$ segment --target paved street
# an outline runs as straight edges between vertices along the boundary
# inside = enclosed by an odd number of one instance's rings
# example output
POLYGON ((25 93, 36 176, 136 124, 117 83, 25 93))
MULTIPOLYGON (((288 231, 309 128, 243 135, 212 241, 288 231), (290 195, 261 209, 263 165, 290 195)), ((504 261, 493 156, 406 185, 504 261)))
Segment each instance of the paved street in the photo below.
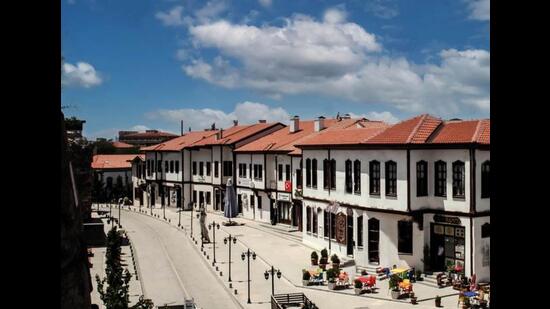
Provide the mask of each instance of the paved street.
MULTIPOLYGON (((306 288, 302 287, 300 270, 308 265, 311 249, 289 237, 267 230, 258 223, 242 219, 236 219, 246 223, 242 226, 226 227, 222 225, 216 234, 216 256, 218 271, 211 264, 213 259, 212 244, 205 244, 205 251, 209 258, 201 254, 199 221, 194 216, 193 233, 199 245, 193 244, 189 236, 190 228, 190 212, 184 212, 181 217, 183 228, 178 228, 178 215, 174 209, 166 209, 166 216, 171 222, 163 219, 163 209, 154 209, 153 213, 158 217, 150 217, 150 209, 142 208, 142 213, 138 213, 138 207, 132 211, 123 210, 121 222, 135 245, 146 295, 154 300, 157 305, 174 302, 188 295, 192 295, 202 308, 238 308, 232 300, 237 299, 243 308, 268 308, 271 291, 271 279, 265 280, 264 271, 273 265, 281 270, 283 277, 275 280, 275 293, 303 292, 321 308, 411 308, 409 303, 387 300, 386 289, 380 288, 379 294, 358 296, 353 295, 353 290, 333 292, 324 287, 318 288, 306 288), (241 253, 249 247, 258 254, 256 261, 251 260, 251 304, 247 304, 247 275, 246 261, 241 260, 241 253), (232 246, 232 278, 231 289, 228 280, 228 246, 223 244, 223 237, 227 236, 229 231, 238 238, 237 244, 232 246), (232 295, 236 288, 238 295, 232 295)), ((419 300, 426 298, 416 307, 434 308, 433 299, 419 296, 419 300)), ((443 297, 443 306, 448 307, 456 304, 456 296, 443 297)), ((209 213, 207 221, 226 221, 222 217, 209 213)), ((440 295, 453 295, 455 291, 444 289, 440 295)), ((212 241, 212 230, 210 236, 212 241)))

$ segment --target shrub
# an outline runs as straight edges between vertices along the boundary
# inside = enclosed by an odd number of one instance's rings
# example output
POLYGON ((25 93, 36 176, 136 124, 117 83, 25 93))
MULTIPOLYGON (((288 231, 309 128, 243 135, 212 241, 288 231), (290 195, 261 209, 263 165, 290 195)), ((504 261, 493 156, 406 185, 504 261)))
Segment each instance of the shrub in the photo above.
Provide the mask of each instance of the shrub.
POLYGON ((318 260, 318 255, 316 251, 313 251, 311 254, 311 259, 318 260))
POLYGON ((340 262, 340 260, 336 254, 333 254, 331 257, 332 264, 333 263, 339 264, 340 262))
POLYGON ((303 280, 307 280, 309 281, 311 277, 310 273, 308 272, 310 271, 304 270, 303 271, 303 280))
POLYGON ((327 258, 328 260, 328 252, 326 248, 325 247, 322 251, 321 249, 321 257, 323 258, 327 258))
POLYGON ((354 282, 355 288, 359 288, 358 289, 363 287, 363 283, 359 280, 357 278, 354 282))

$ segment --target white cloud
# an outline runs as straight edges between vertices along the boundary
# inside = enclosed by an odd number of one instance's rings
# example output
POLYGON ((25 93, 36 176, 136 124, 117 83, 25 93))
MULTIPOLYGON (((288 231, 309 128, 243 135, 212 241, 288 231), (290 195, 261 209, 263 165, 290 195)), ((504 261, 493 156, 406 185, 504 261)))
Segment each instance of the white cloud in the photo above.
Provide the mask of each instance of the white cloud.
POLYGON ((136 125, 132 127, 129 129, 132 131, 142 131, 149 130, 150 128, 144 125, 136 125))
POLYGON ((208 108, 200 109, 184 109, 168 110, 164 109, 153 112, 146 115, 150 119, 160 120, 172 123, 179 123, 182 119, 184 122, 184 128, 190 127, 194 130, 200 130, 211 127, 212 123, 215 123, 217 128, 226 128, 233 125, 233 120, 238 120, 240 124, 251 124, 256 123, 260 120, 266 120, 269 122, 281 122, 286 124, 290 118, 289 114, 283 108, 279 107, 273 108, 265 104, 245 101, 237 104, 232 112, 228 113, 221 110, 217 110, 208 108))
POLYGON ((321 22, 305 15, 295 15, 282 26, 255 26, 236 24, 221 20, 189 27, 195 49, 215 48, 220 53, 210 62, 202 58, 189 60, 181 68, 189 76, 228 88, 250 88, 271 97, 309 93, 340 97, 359 102, 387 104, 407 112, 433 112, 445 116, 465 109, 489 111, 489 67, 490 53, 485 50, 470 49, 461 51, 453 49, 439 51, 437 59, 439 64, 415 64, 402 57, 391 57, 379 55, 382 48, 376 37, 357 24, 345 21, 345 15, 332 12, 321 22))
POLYGON ((62 67, 62 84, 66 86, 78 86, 88 88, 102 84, 102 79, 100 75, 91 64, 84 62, 77 62, 76 66, 72 64, 68 63, 64 63, 62 67))
POLYGON ((200 23, 206 23, 218 17, 222 13, 228 9, 227 3, 223 0, 215 0, 211 1, 208 1, 206 5, 202 8, 196 11, 195 15, 197 19, 200 23))
POLYGON ((490 0, 466 0, 468 7, 468 9, 470 12, 469 18, 471 19, 483 21, 489 21, 490 19, 490 0))
POLYGON ((360 114, 356 114, 352 112, 349 113, 352 118, 365 118, 372 121, 372 120, 376 120, 385 122, 389 124, 394 124, 400 121, 399 120, 399 119, 390 112, 386 111, 382 112, 376 112, 374 111, 372 112, 360 114))
POLYGON ((380 18, 385 19, 390 19, 399 15, 399 10, 396 3, 392 0, 370 0, 366 5, 366 11, 371 13, 380 18))
POLYGON ((327 23, 332 24, 336 24, 345 22, 347 17, 347 13, 345 10, 338 8, 330 8, 325 11, 324 16, 324 21, 327 23))
POLYGON ((163 25, 168 26, 177 26, 182 25, 184 24, 184 20, 182 17, 183 6, 176 6, 173 8, 168 12, 167 13, 163 12, 157 12, 155 15, 156 18, 162 21, 163 25))
POLYGON ((272 0, 259 0, 258 2, 264 7, 270 7, 272 4, 272 0))

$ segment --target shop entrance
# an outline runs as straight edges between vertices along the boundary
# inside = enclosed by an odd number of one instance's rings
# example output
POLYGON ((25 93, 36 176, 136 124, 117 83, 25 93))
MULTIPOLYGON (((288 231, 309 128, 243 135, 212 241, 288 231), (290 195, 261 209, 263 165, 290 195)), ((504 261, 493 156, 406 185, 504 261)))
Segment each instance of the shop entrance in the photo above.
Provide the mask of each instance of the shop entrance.
POLYGON ((298 228, 299 231, 302 231, 302 202, 297 200, 296 199, 293 203, 292 220, 292 225, 298 228))
POLYGON ((368 219, 368 245, 369 263, 379 264, 379 220, 375 218, 368 219))
POLYGON ((430 237, 431 257, 431 266, 433 271, 446 271, 448 267, 457 266, 461 266, 464 270, 465 248, 465 228, 462 226, 442 224, 431 223, 430 237))
POLYGON ((290 225, 291 223, 291 218, 290 211, 291 205, 289 202, 285 202, 279 201, 278 210, 279 208, 278 217, 278 222, 290 225))

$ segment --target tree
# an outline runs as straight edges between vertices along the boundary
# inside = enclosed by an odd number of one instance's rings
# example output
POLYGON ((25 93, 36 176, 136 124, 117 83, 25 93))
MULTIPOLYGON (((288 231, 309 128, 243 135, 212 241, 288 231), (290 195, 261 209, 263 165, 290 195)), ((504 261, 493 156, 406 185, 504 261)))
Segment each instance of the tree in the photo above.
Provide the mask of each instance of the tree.
POLYGON ((121 247, 123 239, 120 231, 114 226, 109 232, 107 238, 106 267, 106 277, 101 280, 98 274, 96 277, 100 297, 107 309, 152 309, 154 305, 152 301, 141 296, 135 306, 129 307, 129 284, 131 275, 128 269, 124 270, 121 264, 121 247))

